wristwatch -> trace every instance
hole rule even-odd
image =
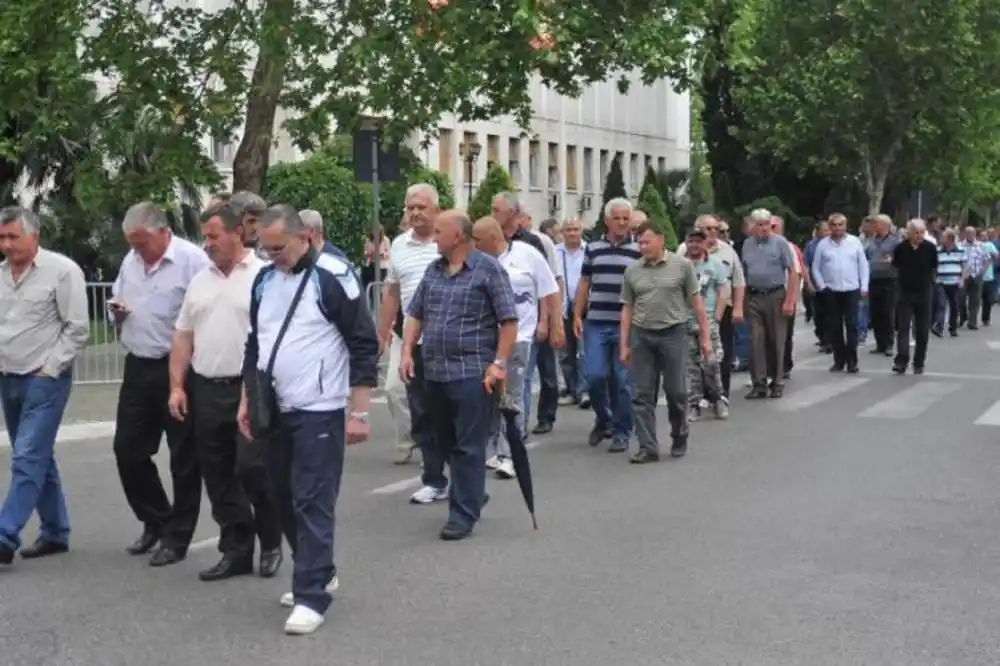
[[[492,365],[496,366],[501,369],[506,369],[506,361],[502,359],[496,358],[492,363]]]
[[[350,412],[350,419],[361,423],[366,424],[369,422],[369,412]]]

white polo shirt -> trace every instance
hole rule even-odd
[[[252,251],[248,251],[242,260],[234,266],[229,275],[225,275],[212,263],[194,276],[189,285],[176,324],[176,330],[193,333],[192,369],[196,373],[207,378],[231,378],[239,376],[242,371],[244,345],[249,327],[249,312],[252,284],[258,273],[267,264]]]
[[[414,231],[410,230],[396,237],[390,247],[386,280],[389,284],[399,284],[402,311],[406,314],[416,289],[423,277],[428,265],[440,256],[437,247],[433,238],[426,242],[418,240],[412,235]]]
[[[538,304],[542,298],[560,292],[554,275],[545,258],[532,246],[524,242],[515,240],[508,244],[508,249],[496,258],[508,274],[514,296],[516,313],[518,317],[517,334],[516,341],[521,342],[533,342],[538,324]]]

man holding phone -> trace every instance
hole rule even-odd
[[[113,448],[124,493],[133,513],[144,526],[142,534],[127,550],[131,555],[145,555],[159,545],[150,562],[150,566],[166,566],[184,559],[199,517],[201,494],[201,475],[197,452],[189,421],[172,419],[168,410],[170,383],[168,364],[175,324],[191,278],[212,262],[203,249],[170,233],[164,212],[151,202],[141,202],[129,208],[121,225],[131,249],[123,260],[107,306],[114,325],[120,329],[120,340],[127,353],[118,404]],[[170,467],[173,484],[173,505],[167,497],[154,460],[165,432],[170,453]]]

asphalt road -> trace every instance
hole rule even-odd
[[[473,538],[456,544],[437,541],[445,507],[412,507],[405,502],[416,470],[394,467],[386,412],[376,417],[376,441],[351,449],[338,514],[338,558],[343,586],[325,626],[311,638],[285,638],[278,598],[288,585],[290,563],[274,581],[246,578],[212,584],[199,583],[195,574],[215,561],[215,528],[206,510],[196,538],[200,542],[185,563],[157,571],[122,550],[139,532],[120,495],[108,439],[68,442],[58,453],[75,527],[71,554],[0,570],[0,664],[108,666],[291,664],[499,666],[827,665],[996,665],[1000,657],[1000,504],[996,495],[1000,474],[1000,334],[987,330],[933,343],[925,377],[892,377],[885,359],[863,355],[860,376],[831,375],[807,341],[800,345],[799,366],[783,400],[748,404],[736,393],[731,421],[695,423],[687,459],[640,467],[585,444],[590,418],[575,408],[562,411],[555,434],[541,438],[533,454],[541,530],[534,533],[513,481],[489,481],[493,498]]]

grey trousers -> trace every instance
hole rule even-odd
[[[746,312],[750,330],[751,349],[750,368],[751,380],[755,386],[763,386],[766,382],[767,378],[771,378],[773,385],[777,387],[783,386],[784,360],[784,351],[788,318],[781,310],[786,294],[784,287],[764,292],[756,292],[748,289],[748,297],[746,301]]]
[[[688,434],[687,407],[687,372],[689,337],[686,323],[660,330],[650,330],[633,326],[631,336],[631,357],[630,368],[636,391],[635,414],[635,430],[640,450],[659,455],[655,412],[658,379],[662,378],[663,391],[666,399],[672,439],[685,438]]]

